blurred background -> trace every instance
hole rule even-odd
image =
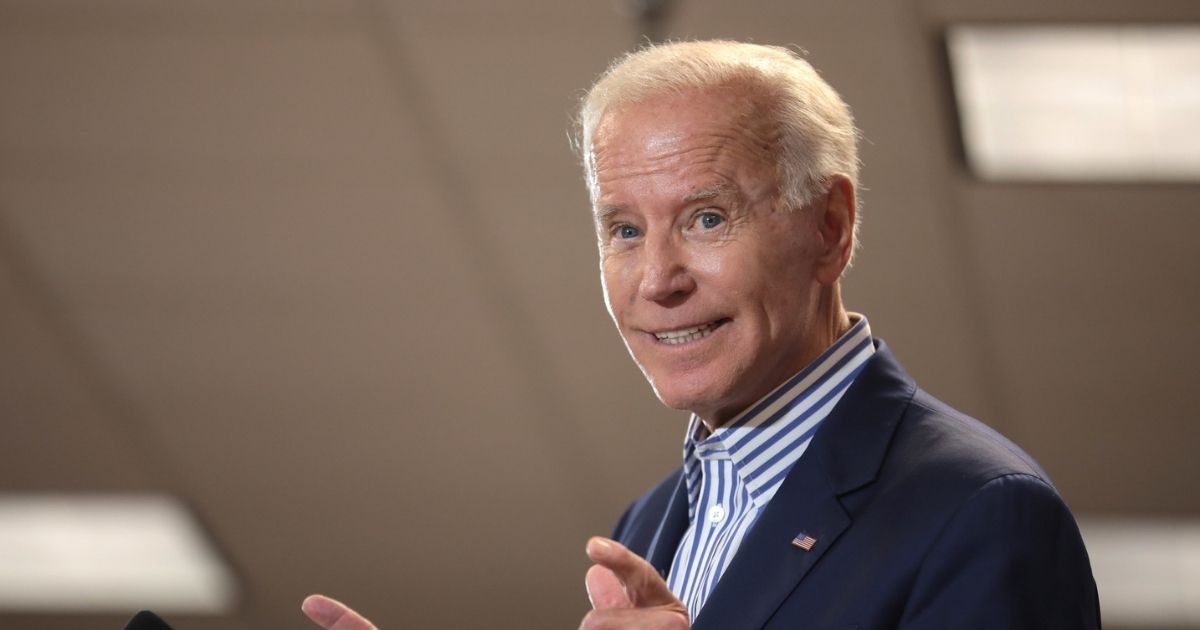
[[[306,593],[323,592],[350,602],[382,628],[573,628],[586,610],[584,540],[609,529],[628,501],[677,465],[686,416],[660,407],[626,354],[602,306],[588,203],[567,133],[578,97],[611,59],[648,38],[732,38],[798,46],[852,105],[863,134],[863,247],[844,292],[927,390],[1011,436],[1042,462],[1084,525],[1098,572],[1128,583],[1101,582],[1109,627],[1200,627],[1200,613],[1186,603],[1200,591],[1200,457],[1195,355],[1200,349],[1200,167],[1200,62],[1194,31],[1166,29],[1200,22],[1200,2],[985,0],[670,2],[244,0],[225,2],[0,0],[0,628],[117,629],[139,607],[155,608],[180,630],[307,628],[298,606]],[[1072,169],[1111,148],[1085,142],[1126,135],[1087,132],[1004,153],[1003,139],[1058,138],[1009,118],[992,134],[971,104],[995,105],[1003,94],[1031,107],[1056,79],[1021,87],[1018,57],[1046,67],[1047,58],[1009,53],[1024,40],[1003,29],[1049,26],[1121,29],[1123,43],[1168,39],[1180,45],[1151,91],[1173,90],[1180,106],[1099,92],[1094,101],[1140,102],[1137,126],[1155,128],[1163,147]],[[1090,92],[1081,87],[1056,114],[1065,126],[1085,119]],[[981,85],[986,51],[1001,52],[999,93]],[[1029,161],[1081,145],[1086,151],[1060,168]],[[1139,82],[1162,61],[1125,68],[1125,83]],[[1078,73],[1112,69],[1100,53]],[[151,583],[132,595],[117,588],[147,576]]]

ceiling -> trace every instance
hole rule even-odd
[[[566,132],[575,102],[608,60],[636,43],[638,30],[620,2],[307,0],[171,3],[139,0],[0,1],[0,493],[170,491],[192,506],[238,574],[244,597],[230,616],[168,618],[181,629],[308,628],[298,611],[302,596],[318,590],[350,601],[384,628],[572,628],[585,609],[583,544],[588,534],[605,533],[627,501],[677,463],[685,417],[657,405],[603,312],[587,199]],[[864,135],[864,247],[844,289],[849,308],[863,312],[926,389],[1007,433],[1038,457],[1079,513],[1200,515],[1194,356],[1199,350],[1200,184],[990,184],[973,178],[962,161],[940,33],[953,21],[1200,21],[1200,3],[917,1],[878,3],[767,0],[734,4],[680,1],[662,26],[668,37],[723,37],[799,45],[852,105]],[[119,628],[120,616],[0,614],[0,627]]]

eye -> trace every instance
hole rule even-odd
[[[618,226],[615,230],[615,234],[618,239],[633,239],[640,235],[640,230],[633,226],[626,224]]]
[[[697,222],[704,230],[712,229],[720,225],[724,222],[724,218],[719,214],[712,212],[704,212],[698,216]]]

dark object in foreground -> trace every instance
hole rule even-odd
[[[154,613],[148,610],[142,610],[135,614],[126,625],[124,630],[172,630],[170,626],[158,616]]]

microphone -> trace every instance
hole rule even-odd
[[[154,613],[148,610],[142,610],[135,614],[126,625],[124,630],[172,630],[170,626],[158,616]]]

